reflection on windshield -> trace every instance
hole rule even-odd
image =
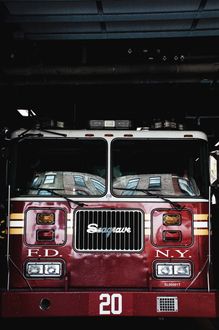
[[[105,190],[105,180],[99,176],[90,174],[89,173],[73,172],[49,171],[51,172],[36,173],[34,177],[31,185],[29,188],[28,195],[53,196],[52,191],[59,193],[61,195],[72,196],[100,196],[104,194]]]
[[[151,192],[151,197],[154,190],[154,195],[169,196],[200,196],[200,192],[194,180],[184,179],[171,174],[142,174],[140,175],[134,175],[124,176],[116,178],[113,182],[113,186],[114,194],[124,196],[130,196],[143,195],[145,190]]]

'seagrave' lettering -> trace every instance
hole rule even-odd
[[[120,233],[131,233],[131,228],[129,227],[98,227],[98,224],[94,223],[90,223],[87,228],[87,232],[91,234],[94,233],[101,233],[106,234],[106,237],[108,237],[113,233],[117,234]]]

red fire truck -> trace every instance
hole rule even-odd
[[[6,226],[5,240],[1,239],[2,249],[2,288],[0,294],[1,317],[102,316],[194,317],[217,317],[219,313],[219,294],[212,261],[212,240],[213,236],[211,211],[212,197],[209,176],[209,160],[207,136],[201,131],[183,130],[181,126],[167,129],[130,128],[130,122],[119,120],[112,121],[92,120],[90,129],[79,130],[63,129],[21,129],[12,133],[5,141],[4,150],[7,192],[5,200]]]

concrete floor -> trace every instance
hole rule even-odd
[[[68,323],[71,329],[76,328],[82,329],[82,328],[87,326],[90,328],[94,329],[98,328],[103,329],[107,326],[115,327],[116,326],[128,327],[129,325],[132,329],[136,330],[136,326],[143,329],[149,329],[148,326],[152,329],[171,330],[169,329],[200,330],[219,330],[219,320],[214,320],[198,318],[170,318],[160,319],[154,318],[132,317],[128,317],[115,318],[111,317],[107,318],[100,317],[102,318],[94,317],[90,318],[86,317],[80,317],[76,318],[33,318],[9,319],[5,319],[7,326],[14,324],[17,326],[22,325],[28,326],[34,325],[42,327],[42,326],[49,325],[50,329],[62,327]]]

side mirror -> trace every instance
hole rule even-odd
[[[209,166],[210,182],[211,186],[215,187],[215,188],[219,187],[218,176],[218,166],[217,166],[219,155],[219,150],[215,150],[210,153]]]

